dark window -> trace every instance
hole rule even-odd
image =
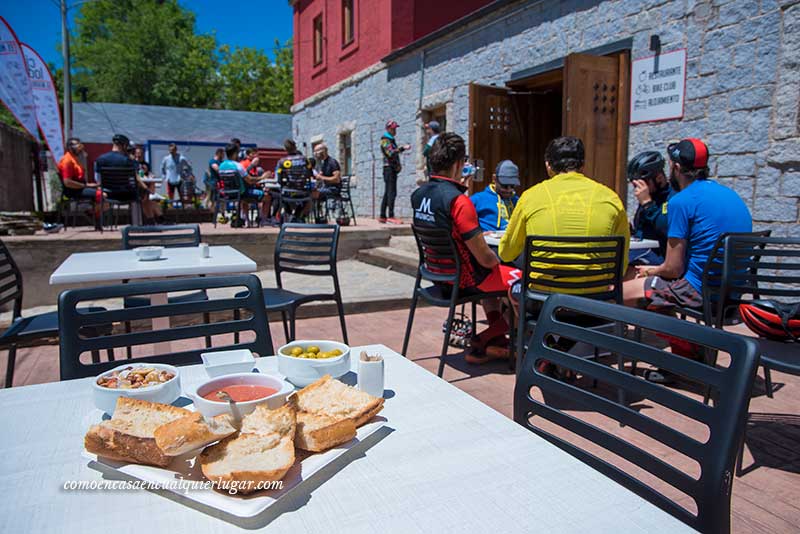
[[[354,41],[355,33],[354,0],[342,0],[342,32],[343,40],[342,42],[343,46],[347,45]]]
[[[353,164],[352,159],[352,132],[341,133],[339,138],[340,158],[340,163],[341,171],[343,176],[351,176]]]
[[[314,65],[318,65],[322,63],[323,59],[323,20],[322,13],[313,19],[314,38],[313,42],[314,46],[314,53],[313,57]]]

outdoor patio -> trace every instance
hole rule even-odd
[[[763,389],[763,380],[757,378],[750,407],[750,416],[744,465],[746,473],[734,481],[732,504],[732,532],[792,533],[800,529],[800,454],[796,445],[800,439],[800,420],[795,414],[800,398],[800,377],[773,372],[776,389],[774,400],[767,398]],[[515,376],[506,363],[492,363],[481,366],[469,366],[455,348],[449,358],[445,378],[448,382],[506,416],[512,418]],[[376,313],[348,315],[347,322],[351,345],[384,344],[399,352],[407,317],[407,311],[396,310]],[[441,342],[441,324],[445,316],[441,309],[423,308],[418,310],[409,350],[410,359],[434,374],[438,363],[437,352]],[[55,344],[22,349],[18,353],[16,386],[58,381],[58,348]],[[298,321],[298,339],[312,336],[323,339],[339,339],[341,334],[336,316]],[[589,415],[587,420],[612,431],[620,431],[616,424]],[[280,323],[272,323],[271,331],[276,347],[284,342]],[[635,405],[642,410],[665,410],[652,403],[645,402]],[[625,436],[646,449],[649,443],[629,432]],[[673,454],[668,460],[684,467],[689,464]],[[486,450],[486,456],[504,455],[503,449]],[[666,414],[664,419],[681,426],[680,418]],[[4,371],[4,362],[0,362],[0,377]],[[567,436],[566,432],[557,430],[556,434]],[[747,335],[746,328],[737,330]]]

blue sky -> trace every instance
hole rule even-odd
[[[205,33],[215,30],[218,44],[227,44],[233,46],[246,46],[263,49],[271,58],[274,40],[286,41],[292,34],[292,9],[286,0],[264,0],[240,2],[228,0],[178,0],[181,4],[195,12],[197,32]],[[61,41],[59,0],[10,0],[0,7],[0,15],[6,19],[15,31],[19,40],[33,47],[46,61],[55,63],[60,68],[62,61],[56,45]],[[78,0],[68,0],[69,5],[76,4]],[[74,8],[69,11],[74,15],[78,8]]]

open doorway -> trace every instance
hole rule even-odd
[[[510,81],[506,87],[470,85],[470,154],[476,159],[483,160],[487,182],[500,159],[512,159],[520,168],[520,177],[523,190],[545,180],[544,153],[549,140],[562,135],[572,135],[582,139],[586,148],[585,174],[615,190],[625,202],[627,190],[625,175],[628,136],[629,50],[622,50],[605,55],[573,54],[555,63],[552,68]],[[473,188],[479,191],[485,184],[474,184]]]

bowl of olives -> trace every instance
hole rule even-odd
[[[304,387],[316,381],[324,375],[330,375],[336,379],[350,371],[350,348],[345,344],[333,341],[317,340],[297,340],[278,348],[278,371],[290,382],[299,387]]]

